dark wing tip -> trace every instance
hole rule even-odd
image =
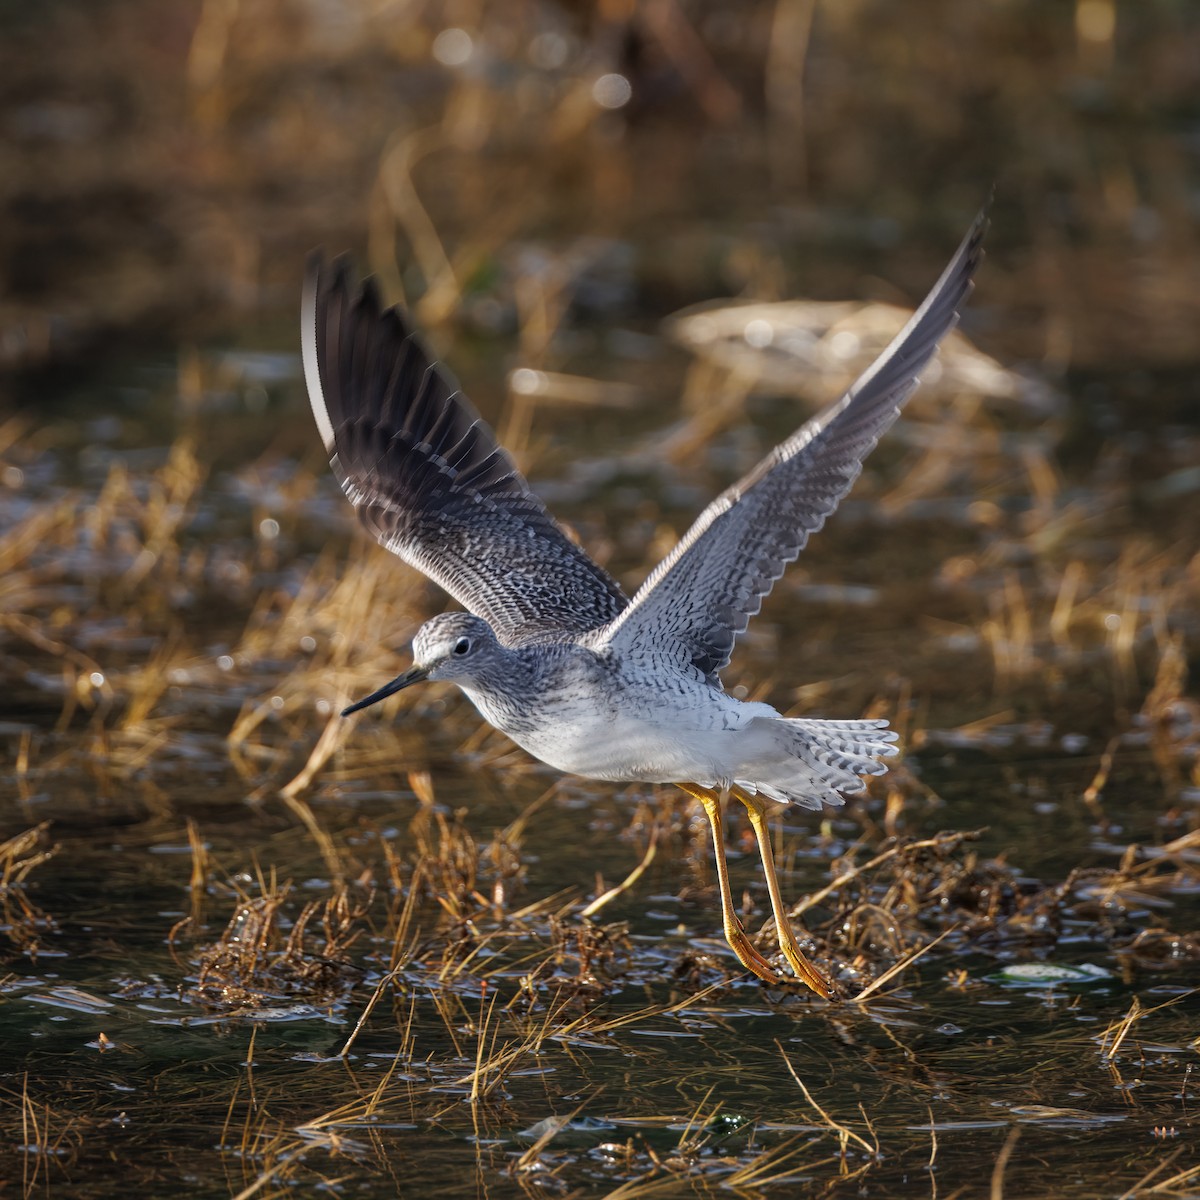
[[[324,267],[325,255],[323,247],[317,246],[308,252],[305,258],[305,289],[315,291],[316,286]]]
[[[563,535],[496,438],[427,346],[403,307],[383,307],[378,286],[372,279],[359,283],[346,255],[327,262],[319,252],[308,257],[302,313],[302,341],[306,380],[315,417],[339,480],[364,524],[382,544],[437,581],[470,610],[488,619],[499,636],[512,638],[594,628],[612,619],[625,602],[616,583]]]
[[[985,255],[983,244],[990,222],[990,213],[995,190],[989,193],[951,259],[913,318],[912,325],[919,324],[922,318],[936,311],[959,310],[974,287],[974,277]]]
[[[974,276],[985,255],[983,244],[991,223],[991,211],[995,197],[995,184],[987,194],[964,239],[959,251],[967,279],[967,293],[972,289]],[[947,274],[952,274],[955,263],[953,259],[947,270]]]
[[[340,254],[329,263],[319,251],[308,255],[302,319],[305,376],[316,423],[345,488],[360,508],[374,499],[404,495],[408,505],[433,504],[432,494],[419,498],[411,493],[420,479],[433,488],[432,470],[438,477],[437,492],[495,499],[502,492],[526,509],[540,508],[515,466],[447,370],[431,352],[405,310],[399,305],[385,307],[375,278],[358,279],[349,255]]]
[[[342,417],[337,377],[348,315],[360,301],[362,287],[355,283],[352,262],[349,255],[343,253],[327,263],[323,248],[317,247],[306,256],[302,300],[301,335],[305,379],[313,412],[327,450],[333,455],[335,449],[333,434]]]
[[[374,276],[368,276],[361,283],[358,296],[355,302],[371,317],[378,317],[382,310],[382,303],[380,297],[377,280]],[[345,264],[346,277],[349,278],[350,268],[347,256],[342,256],[342,260]]]
[[[962,308],[973,290],[975,275],[985,255],[983,244],[989,226],[992,197],[990,192],[951,259],[916,311],[890,344],[855,383],[840,403],[829,410],[827,416],[831,420],[860,396],[868,409],[876,402],[885,404],[894,399],[897,409],[916,386],[916,379],[936,352],[940,343],[957,325]]]

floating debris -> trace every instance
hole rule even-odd
[[[1046,987],[1075,984],[1084,984],[1109,981],[1115,977],[1112,972],[1093,964],[1083,964],[1075,966],[1045,962],[1028,962],[1009,965],[983,977],[986,981],[1004,986],[1019,987],[1033,986]]]

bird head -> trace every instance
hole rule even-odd
[[[486,621],[468,613],[451,612],[438,615],[421,626],[412,642],[414,666],[367,697],[342,711],[345,716],[374,704],[413,684],[427,680],[447,680],[462,686],[470,686],[487,662],[494,658],[500,647],[492,629]]]

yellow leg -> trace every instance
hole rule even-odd
[[[691,784],[679,783],[679,787],[701,803],[711,828],[721,902],[723,925],[726,939],[741,963],[756,976],[771,984],[784,982],[749,940],[734,911],[728,875],[719,797],[707,790]]]
[[[745,806],[756,836],[781,949],[798,978],[819,995],[829,1000],[835,996],[832,986],[817,970],[799,947],[782,900],[773,858],[769,829],[766,818],[766,802],[735,788],[732,792]]]

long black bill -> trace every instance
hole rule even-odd
[[[345,717],[374,704],[404,689],[411,685],[426,680],[428,673],[428,668],[414,667],[397,677],[369,696],[349,706],[342,711],[341,715]]]

